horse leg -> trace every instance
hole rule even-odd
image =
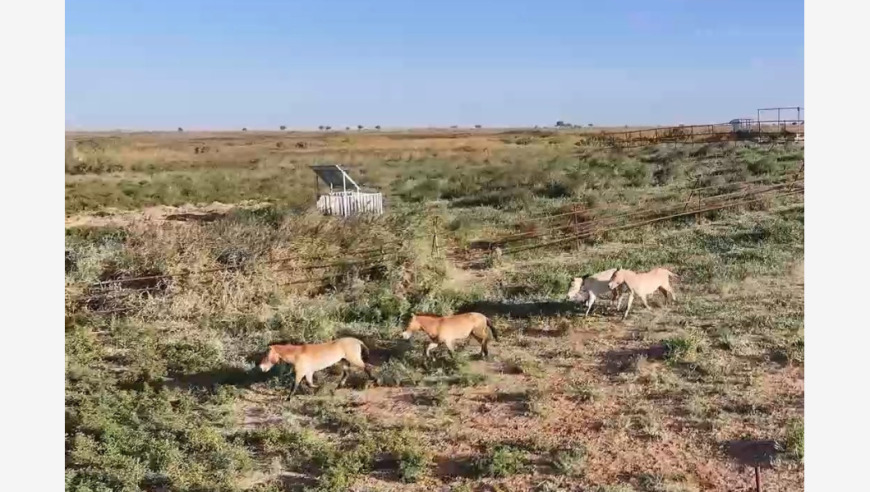
[[[639,296],[643,304],[647,310],[651,310],[651,309],[646,298],[646,296]]]
[[[451,359],[455,359],[455,355],[454,346],[455,341],[451,340],[452,341],[445,341],[444,345],[447,349],[450,355]]]
[[[591,311],[596,298],[594,294],[590,291],[589,293],[589,297],[587,303],[587,309],[584,315],[584,316],[588,316]]]
[[[670,297],[671,302],[675,302],[676,298],[674,292],[673,287],[669,285],[666,285],[662,287],[666,294],[666,297]]]
[[[290,395],[291,396],[295,395],[296,392],[299,386],[301,381],[303,378],[303,374],[297,371],[296,371],[294,375],[295,376],[294,381]]]
[[[342,364],[342,368],[341,377],[337,386],[337,388],[341,388],[344,384],[346,381],[348,377],[348,373],[347,368],[345,364]]]
[[[438,347],[439,344],[436,342],[431,342],[427,347],[425,351],[425,357],[428,358],[431,356],[431,351]]]
[[[623,319],[624,320],[626,319],[628,315],[630,310],[635,296],[633,291],[629,291],[629,296],[628,298],[626,310],[624,314]]]
[[[484,334],[484,336],[480,336],[472,331],[471,336],[480,343],[481,347],[481,357],[485,359],[488,358],[488,352],[487,348],[488,340]]]
[[[366,373],[370,380],[374,381],[376,385],[380,385],[380,383],[376,376],[374,376],[373,371],[374,366],[371,365],[366,363],[363,368],[365,373]]]
[[[377,380],[372,373],[373,366],[370,364],[364,362],[361,356],[358,352],[357,354],[352,354],[346,358],[347,362],[353,366],[364,370],[368,377],[376,382]]]

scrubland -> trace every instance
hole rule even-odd
[[[621,151],[582,145],[577,132],[541,130],[500,132],[455,130],[434,132],[70,134],[66,168],[66,489],[75,491],[158,490],[421,490],[651,491],[748,490],[755,480],[738,446],[771,447],[771,466],[762,470],[766,491],[803,489],[803,197],[772,197],[749,205],[617,231],[494,258],[475,250],[476,243],[542,226],[540,218],[578,204],[594,215],[685,203],[692,186],[722,186],[748,180],[773,182],[802,167],[803,147],[738,144],[646,147]],[[380,384],[370,385],[357,373],[340,389],[338,367],[314,375],[321,387],[289,397],[293,369],[281,365],[264,375],[254,366],[270,341],[318,342],[348,334],[366,342]],[[662,265],[678,274],[675,304],[656,293],[648,311],[638,301],[625,322],[605,299],[584,319],[584,307],[564,299],[573,277],[617,266],[641,271]],[[491,318],[501,335],[485,361],[472,340],[451,359],[442,348],[425,368],[422,339],[401,340],[403,324],[411,312],[452,313],[477,310]],[[314,177],[309,164],[342,163],[360,184],[385,193],[386,215],[343,220],[314,213]],[[96,292],[94,283],[144,276],[148,278]]]

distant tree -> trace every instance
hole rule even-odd
[[[350,131],[351,128],[348,126],[346,126],[345,129],[346,131]]]
[[[474,128],[478,129],[482,128],[482,125],[478,124],[477,124],[473,126],[475,127]]]
[[[333,128],[330,126],[326,126],[325,129],[327,131],[329,131]]]
[[[178,127],[177,130],[178,132],[182,132],[184,131],[182,127]]]
[[[285,125],[281,125],[280,128],[280,130],[284,131],[285,129],[286,131],[286,127]]]
[[[592,123],[588,123],[587,127],[588,126],[589,127],[593,127],[593,124]]]
[[[557,127],[562,127],[566,126],[564,122],[565,121],[560,120],[555,123],[556,128]]]
[[[321,131],[325,130],[324,129],[324,127],[325,126],[322,125],[318,126],[318,129]]]
[[[358,132],[359,131],[360,131],[365,127],[362,125],[357,125]]]
[[[247,132],[248,131],[246,127],[243,127],[242,130],[243,132]]]
[[[380,125],[376,125],[375,128],[378,132],[379,131],[381,130],[381,126]]]
[[[453,125],[449,127],[452,129],[457,129],[458,127],[458,125]]]

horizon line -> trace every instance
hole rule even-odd
[[[607,125],[578,125],[566,124],[565,126],[547,125],[519,126],[515,125],[499,126],[473,126],[462,125],[440,126],[393,126],[377,128],[373,126],[360,128],[355,126],[329,129],[310,127],[264,128],[210,129],[195,128],[191,129],[156,129],[126,129],[122,128],[106,129],[95,129],[65,128],[65,133],[288,133],[295,132],[318,133],[371,133],[396,131],[455,130],[477,131],[486,130],[561,130],[631,128],[668,128],[675,127],[722,126],[731,124],[731,120],[717,122],[682,124],[629,124]],[[790,119],[757,121],[753,118],[748,118],[755,124],[760,123],[766,125],[781,123],[804,123],[806,119],[794,120]]]

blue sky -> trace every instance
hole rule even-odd
[[[319,126],[447,126],[451,125],[518,126],[551,125],[557,120],[594,125],[705,123],[755,116],[756,107],[804,105],[803,2],[782,0],[466,1],[335,0],[283,1],[242,0],[114,1],[71,0],[66,3],[66,120],[68,129],[248,129],[307,128]]]

